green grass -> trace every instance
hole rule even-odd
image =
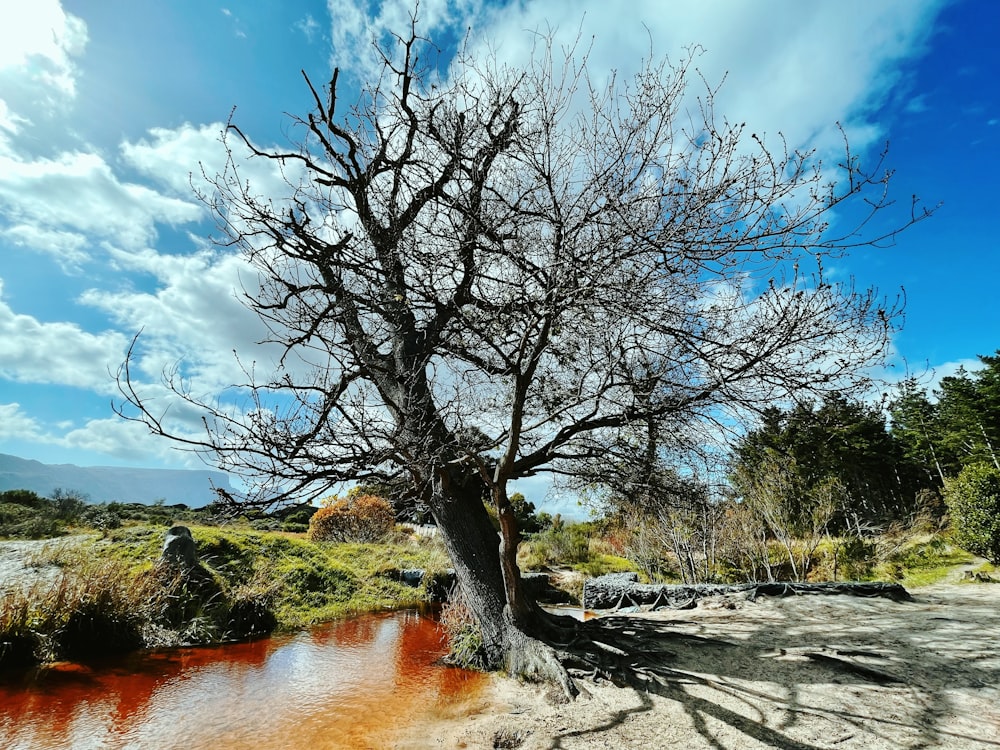
[[[874,577],[898,581],[906,587],[915,588],[941,582],[958,566],[970,563],[975,559],[973,555],[955,546],[947,535],[937,534],[924,534],[915,537],[887,556],[886,560],[876,567]]]
[[[127,650],[140,646],[209,643],[263,634],[273,629],[293,629],[358,613],[412,606],[426,600],[428,592],[399,582],[398,570],[417,567],[436,573],[449,566],[441,544],[400,535],[384,543],[358,544],[315,543],[293,534],[224,527],[191,526],[201,566],[186,578],[157,566],[165,531],[165,527],[140,525],[116,529],[102,537],[47,547],[29,562],[33,566],[58,565],[62,574],[56,583],[6,592],[0,604],[0,666],[21,665],[33,661],[96,655],[100,649]]]
[[[394,572],[406,568],[422,568],[433,571],[447,567],[446,555],[431,541],[403,538],[384,543],[355,544],[347,543],[316,543],[294,534],[211,527],[191,527],[201,561],[231,589],[239,587],[246,597],[256,591],[270,600],[280,628],[296,628],[357,613],[413,606],[426,598],[426,592],[393,580]]]
[[[592,578],[610,573],[630,572],[636,570],[636,564],[623,557],[610,554],[596,553],[592,552],[589,560],[572,564],[570,568]]]

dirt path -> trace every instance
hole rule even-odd
[[[59,567],[44,561],[57,551],[76,544],[89,537],[84,534],[53,539],[6,541],[0,542],[0,592],[21,585],[29,586],[37,583],[54,581],[60,573]]]
[[[1000,749],[1000,585],[938,585],[914,591],[915,603],[905,603],[841,596],[809,596],[748,602],[738,598],[703,602],[697,609],[640,616],[675,635],[664,665],[671,673],[665,685],[649,692],[603,685],[587,686],[591,694],[566,705],[549,704],[542,689],[496,677],[486,706],[466,716],[416,728],[398,742],[400,748],[464,748],[521,747],[526,749],[625,748],[778,748],[856,750],[903,748]]]

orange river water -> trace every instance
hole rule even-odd
[[[80,750],[200,750],[212,748],[267,750],[391,747],[409,726],[468,710],[485,684],[484,675],[435,664],[445,651],[437,623],[415,611],[406,611],[360,617],[305,632],[247,643],[207,648],[174,649],[140,653],[99,665],[62,664],[0,681],[0,747],[4,750],[40,750],[54,748]]]

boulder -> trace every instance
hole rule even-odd
[[[451,569],[432,574],[428,582],[429,599],[433,602],[443,602],[448,600],[450,593],[456,582],[455,570]],[[428,573],[424,570],[417,568],[387,571],[386,575],[407,585],[415,588],[424,585]]]
[[[566,591],[552,586],[549,575],[545,573],[522,573],[522,579],[526,592],[541,603],[552,604],[568,604],[573,603],[573,596]]]
[[[167,533],[164,542],[161,555],[161,562],[168,565],[188,570],[195,568],[198,564],[196,548],[190,529],[184,526],[177,525],[170,528]]]
[[[422,584],[425,573],[424,569],[404,569],[399,572],[399,580],[406,585],[413,587],[418,587]]]

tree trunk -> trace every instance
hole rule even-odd
[[[551,647],[543,642],[558,637],[560,628],[556,620],[545,613],[525,590],[516,563],[516,541],[502,540],[491,523],[482,499],[485,487],[479,478],[460,478],[451,477],[431,501],[431,511],[455,569],[457,580],[468,606],[479,623],[488,667],[505,669],[511,675],[558,684],[567,697],[575,697],[577,690]],[[505,565],[501,550],[507,558]]]
[[[456,572],[456,577],[466,602],[479,623],[490,667],[499,667],[503,665],[507,637],[504,631],[504,610],[507,604],[498,546],[499,538],[489,519],[482,501],[482,484],[471,479],[462,485],[453,482],[447,484],[435,495],[430,504],[431,512]]]
[[[533,598],[526,593],[517,561],[517,554],[521,537],[513,507],[503,486],[497,486],[492,489],[500,526],[499,553],[507,600],[515,623],[530,631],[537,627],[540,618],[544,617]]]

